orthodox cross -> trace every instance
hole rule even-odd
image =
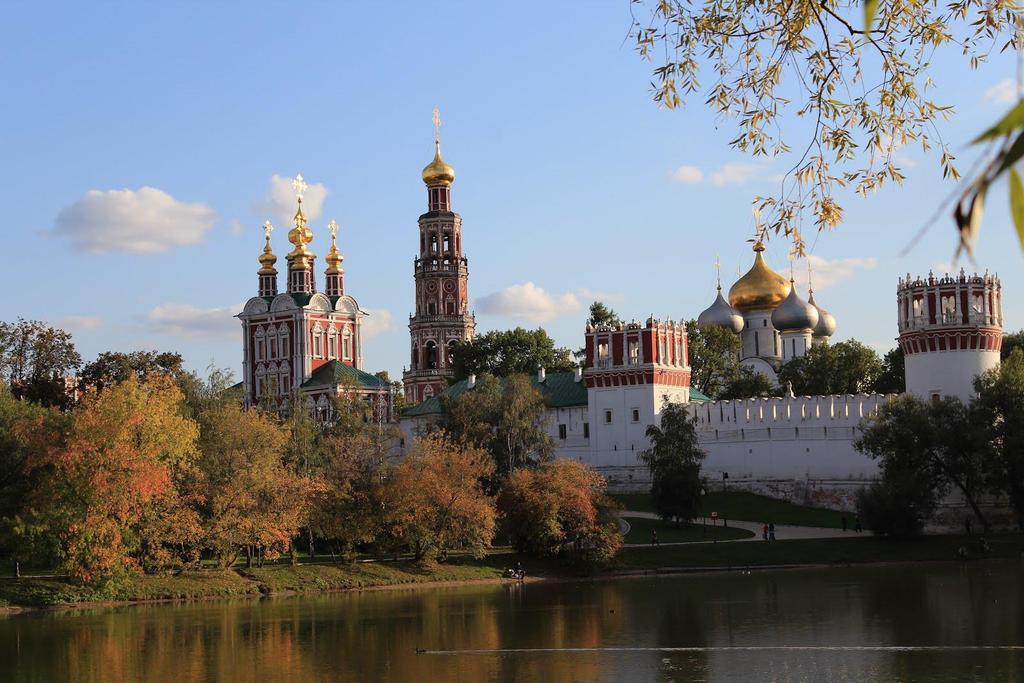
[[[301,173],[298,173],[292,183],[293,190],[295,191],[297,198],[301,201],[308,186],[305,182]]]
[[[716,271],[716,279],[718,288],[721,289],[721,276],[720,278],[721,264],[720,259],[718,255],[717,255],[714,263]]]
[[[812,267],[809,257],[807,261],[808,283],[808,288],[810,292],[813,292],[812,277]]]
[[[263,227],[266,239],[269,244],[271,234],[274,228],[269,220],[264,223]]]
[[[441,124],[439,108],[435,107],[433,111],[432,119],[435,131],[435,143],[439,144],[440,138],[440,128]]]
[[[339,227],[336,221],[333,218],[328,224],[328,229],[331,235],[332,243],[335,241],[336,235]]]

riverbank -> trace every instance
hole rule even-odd
[[[851,533],[849,537],[764,542],[687,544],[661,547],[624,549],[613,564],[600,570],[585,571],[553,562],[498,552],[478,561],[462,556],[428,569],[411,562],[336,564],[328,563],[278,564],[252,569],[211,570],[178,575],[132,576],[102,589],[82,586],[61,577],[0,579],[0,610],[14,611],[26,608],[55,607],[98,607],[142,603],[331,592],[338,591],[501,582],[504,569],[521,562],[531,580],[626,576],[649,574],[802,566],[844,566],[854,564],[948,561],[956,559],[958,548],[965,547],[970,558],[1020,558],[1024,549],[1024,536],[1013,533],[988,537],[989,552],[982,554],[979,536],[930,536],[902,541]]]

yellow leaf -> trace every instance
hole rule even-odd
[[[1010,203],[1011,213],[1017,234],[1020,241],[1022,250],[1024,250],[1024,184],[1022,184],[1021,178],[1016,169],[1011,168],[1009,185],[1010,193]]]

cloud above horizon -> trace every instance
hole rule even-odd
[[[763,173],[767,170],[763,165],[738,161],[724,163],[717,168],[706,172],[697,166],[691,165],[680,166],[671,172],[670,176],[673,182],[684,184],[698,184],[709,183],[714,186],[721,187],[743,185],[755,180],[768,179]]]
[[[474,305],[481,314],[501,316],[537,323],[545,322],[582,309],[583,305],[575,292],[566,292],[559,294],[550,294],[532,282],[513,285],[476,299]]]
[[[879,261],[874,257],[856,257],[833,259],[827,259],[810,253],[806,258],[813,271],[813,284],[815,291],[825,290],[847,281],[854,277],[859,271],[870,270],[877,267]],[[795,282],[802,287],[806,287],[808,282],[808,275],[806,266],[802,269],[797,269],[794,274]]]
[[[294,217],[297,206],[295,192],[292,185],[294,178],[274,174],[271,178],[267,193],[256,209],[262,213],[269,215],[281,224],[290,225]],[[303,196],[303,211],[307,219],[311,221],[320,217],[324,201],[328,193],[326,186],[321,183],[309,183]]]
[[[159,253],[175,247],[192,245],[200,242],[216,221],[216,212],[206,204],[181,202],[162,190],[144,185],[139,190],[92,190],[76,201],[60,210],[51,234],[68,239],[77,247],[91,253],[104,253],[116,251],[139,253]]]
[[[151,323],[157,331],[176,336],[189,338],[200,337],[219,337],[223,338],[238,337],[239,331],[239,322],[232,317],[242,310],[243,304],[226,307],[210,308],[202,308],[187,304],[170,303],[157,306],[146,314],[145,319]]]
[[[68,315],[63,318],[62,323],[73,330],[87,330],[96,329],[102,326],[103,322],[101,318],[95,316],[79,315]]]
[[[998,82],[994,85],[986,89],[983,95],[983,100],[985,103],[1006,104],[1015,102],[1018,98],[1018,87],[1014,79],[1006,78]]]
[[[367,316],[361,320],[361,333],[364,340],[377,336],[383,333],[391,331],[395,329],[393,315],[389,310],[383,309],[366,309]]]

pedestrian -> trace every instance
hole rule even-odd
[[[775,527],[774,523],[770,523],[768,529],[769,541],[776,541],[775,531]]]
[[[764,523],[762,531],[762,534],[763,540],[767,541],[768,539],[768,535],[769,527],[767,523]]]
[[[659,545],[658,535],[657,534],[657,530],[652,528],[651,544],[655,546]]]
[[[841,519],[842,531],[846,532],[848,527],[846,515],[844,514]]]

